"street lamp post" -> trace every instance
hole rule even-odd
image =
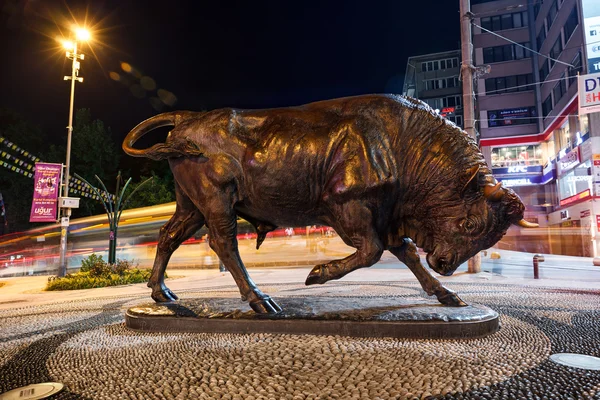
[[[75,81],[83,82],[83,77],[78,77],[80,65],[80,60],[84,60],[84,55],[78,52],[78,41],[89,41],[90,35],[86,29],[76,29],[76,40],[72,42],[65,42],[64,46],[67,50],[66,57],[72,60],[72,67],[71,76],[65,76],[64,80],[71,80],[69,116],[69,123],[67,127],[67,141],[66,160],[63,184],[61,186],[61,196],[60,200],[61,220],[60,258],[58,276],[65,277],[67,270],[67,236],[71,212],[71,208],[77,208],[78,201],[70,201],[69,196],[70,166],[70,159],[73,124],[74,94],[75,94]]]

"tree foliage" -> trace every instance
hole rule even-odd
[[[111,138],[110,128],[106,128],[101,120],[93,120],[90,109],[81,109],[76,111],[72,137],[70,168],[70,176],[76,173],[91,182],[96,183],[95,175],[99,176],[103,181],[109,182],[114,180],[118,166],[120,155],[118,148]],[[79,210],[73,210],[75,216],[93,215],[103,212],[103,208],[99,202],[88,198],[81,198]],[[64,144],[51,147],[49,157],[53,162],[64,163],[66,159],[66,139]],[[71,197],[79,197],[75,194],[71,193]]]
[[[125,206],[128,208],[135,208],[161,204],[175,201],[174,190],[174,185],[172,175],[168,175],[164,177],[161,177],[152,172],[153,180],[139,189],[131,198]],[[138,183],[131,183],[126,195],[137,188],[137,187],[149,177],[142,176]]]
[[[8,225],[8,231],[13,232],[27,229],[29,225],[29,218],[33,193],[33,179],[0,166],[0,192],[3,194]],[[22,116],[11,110],[0,109],[0,134],[4,137],[43,160],[46,155],[44,151],[47,147],[47,140],[40,127],[29,122]],[[28,163],[34,162],[21,155],[0,145],[0,151],[5,151]],[[7,163],[13,165],[15,163],[4,158]]]
[[[112,140],[111,131],[100,119],[93,119],[90,109],[79,109],[75,114],[70,163],[70,175],[76,173],[96,186],[95,174],[108,184],[108,191],[114,192],[119,163],[123,161],[130,163],[130,157],[122,159],[120,145]],[[55,135],[55,143],[51,143],[40,127],[30,122],[14,111],[0,109],[0,135],[15,143],[21,148],[35,155],[43,162],[64,164],[66,161],[67,131],[61,129],[61,135]],[[130,200],[125,208],[133,208],[154,205],[174,201],[173,179],[167,163],[148,160],[138,160],[131,164],[135,172],[127,171],[128,175],[144,175],[127,189],[129,193],[149,176],[153,176],[154,180],[140,189]],[[3,195],[8,223],[8,229],[5,233],[29,229],[36,225],[28,223],[33,193],[33,179],[0,166],[0,191]],[[89,198],[81,197],[80,208],[73,210],[73,217],[77,217],[105,213],[101,202]],[[18,154],[12,154],[27,162],[34,163]],[[80,198],[79,194],[71,192],[70,196]],[[8,149],[0,147],[0,151]]]

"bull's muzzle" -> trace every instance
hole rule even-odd
[[[428,264],[432,270],[441,275],[446,276],[451,276],[455,271],[457,267],[455,264],[457,258],[450,254],[440,255],[442,256],[437,256],[435,251],[427,255],[426,259]]]

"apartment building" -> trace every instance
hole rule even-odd
[[[477,80],[477,113],[480,122],[481,148],[496,177],[519,194],[527,205],[526,218],[546,227],[546,240],[534,234],[529,237],[525,231],[519,232],[518,250],[536,251],[583,256],[597,256],[600,243],[600,206],[592,200],[598,195],[593,186],[593,166],[594,154],[600,154],[600,130],[594,115],[579,117],[578,112],[577,75],[586,73],[582,21],[582,0],[551,0],[528,2],[517,0],[472,0],[474,58],[476,66],[490,65],[490,73]]]
[[[442,52],[415,56],[408,59],[404,83],[403,94],[420,99],[428,104],[442,115],[459,126],[463,128],[462,86],[459,81],[460,65],[460,50]]]

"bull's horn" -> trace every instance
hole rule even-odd
[[[484,188],[484,195],[488,200],[493,201],[500,201],[504,195],[504,193],[501,189],[502,187],[502,183],[500,182],[495,185],[486,185]]]
[[[521,219],[515,224],[524,228],[538,228],[539,226],[539,224],[529,222],[523,219]]]

